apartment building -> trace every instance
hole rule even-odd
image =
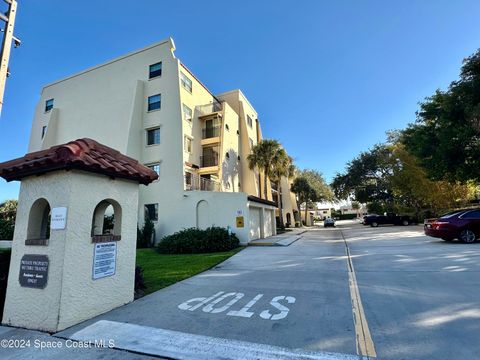
[[[29,153],[77,139],[87,137],[114,148],[148,166],[159,174],[159,179],[148,187],[141,186],[138,209],[140,227],[147,216],[154,221],[157,239],[187,227],[229,226],[243,242],[275,234],[276,205],[272,200],[272,188],[262,195],[263,175],[249,169],[247,157],[251,149],[263,138],[257,112],[239,89],[216,95],[212,94],[174,54],[175,46],[172,38],[160,42],[44,86],[35,112],[29,144]],[[283,190],[287,198],[291,198],[289,188]]]

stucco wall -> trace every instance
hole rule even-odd
[[[59,171],[36,177],[27,178],[22,181],[17,216],[3,322],[8,325],[50,331],[57,331],[129,302],[133,300],[135,259],[138,188],[138,183],[121,180],[113,180],[103,176],[74,171]],[[116,275],[96,280],[92,279],[94,245],[91,241],[91,233],[93,213],[98,203],[106,199],[114,199],[121,205],[122,213],[121,241],[117,241]],[[51,208],[60,207],[68,207],[66,230],[51,230],[48,246],[35,246],[25,245],[28,223],[28,216],[31,206],[39,198],[45,198],[49,203]],[[49,256],[48,284],[44,289],[36,289],[21,287],[18,280],[21,257],[25,254],[40,254]]]

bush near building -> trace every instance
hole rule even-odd
[[[0,249],[0,322],[2,317],[5,298],[6,294],[8,275],[11,255],[11,251],[9,250]]]
[[[229,251],[238,247],[239,245],[239,240],[235,234],[229,232],[227,229],[219,227],[210,227],[204,230],[201,230],[197,228],[191,228],[180,231],[168,236],[164,237],[157,246],[158,253],[169,254],[182,254],[205,253]]]

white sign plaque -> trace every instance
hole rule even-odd
[[[67,212],[67,208],[65,207],[58,207],[56,208],[52,208],[51,213],[51,220],[50,229],[53,230],[62,230],[66,228]]]
[[[116,268],[116,258],[117,242],[109,242],[105,243],[96,243],[94,249],[93,267],[92,276],[94,280],[114,275]]]

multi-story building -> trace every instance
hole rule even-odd
[[[35,112],[29,146],[30,152],[39,150],[80,138],[87,137],[114,148],[148,166],[159,174],[159,179],[148,187],[141,186],[139,200],[139,225],[147,215],[155,223],[157,239],[186,227],[229,226],[244,243],[256,238],[269,236],[275,233],[275,209],[270,188],[267,194],[262,194],[262,174],[249,169],[247,157],[251,150],[262,138],[257,112],[239,89],[216,95],[211,93],[174,54],[175,46],[171,38],[44,86]],[[292,198],[288,187],[284,192]]]

